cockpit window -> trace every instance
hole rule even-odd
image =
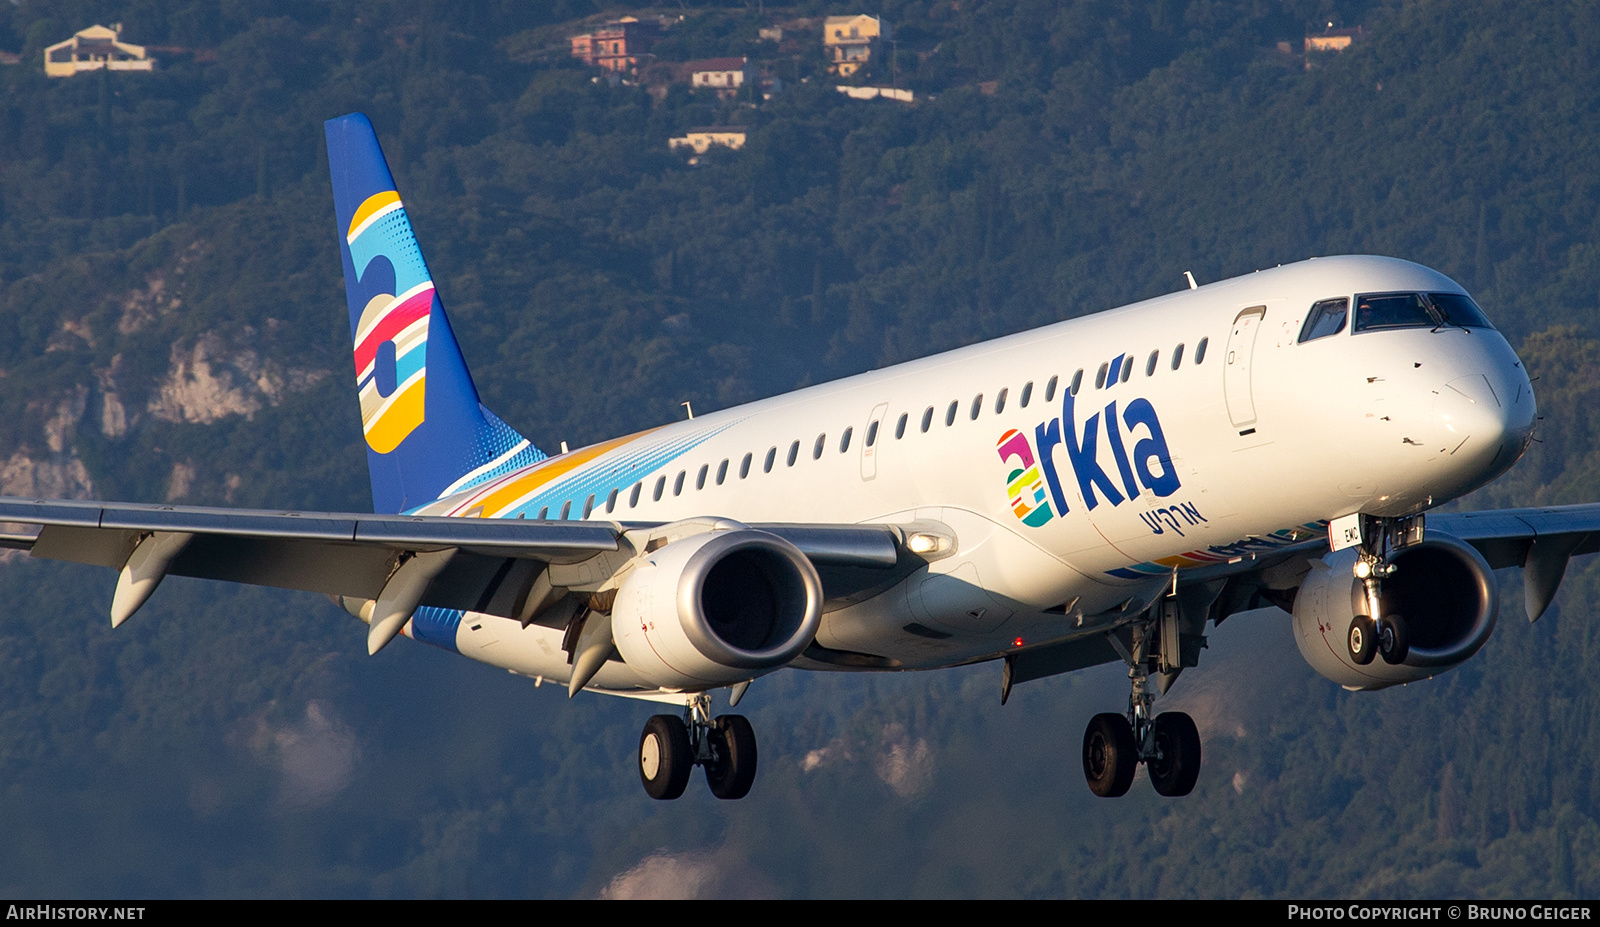
[[[1298,340],[1302,343],[1342,332],[1346,328],[1349,302],[1348,298],[1320,300],[1312,306],[1304,324]]]
[[[1463,294],[1445,293],[1393,293],[1358,295],[1354,331],[1359,332],[1389,329],[1418,328],[1493,328],[1490,323],[1470,297]]]
[[[1358,333],[1366,331],[1411,328],[1432,328],[1439,324],[1422,295],[1415,293],[1375,294],[1358,296],[1354,330]]]
[[[1468,328],[1494,328],[1481,310],[1471,298],[1465,294],[1443,293],[1428,293],[1428,298],[1445,325]]]

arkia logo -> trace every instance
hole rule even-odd
[[[1116,506],[1147,491],[1158,497],[1167,497],[1181,488],[1159,419],[1149,400],[1138,397],[1119,410],[1116,399],[1088,416],[1080,426],[1076,418],[1075,397],[1069,389],[1063,395],[1061,415],[1036,425],[1032,438],[1017,429],[1008,430],[997,442],[997,454],[1008,467],[1007,490],[1014,515],[1029,527],[1039,527],[1070,510],[1054,458],[1058,445],[1064,451],[1086,509],[1093,510],[1102,500]],[[1100,457],[1102,421],[1111,470],[1107,470]]]

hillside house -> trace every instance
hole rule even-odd
[[[593,32],[571,37],[571,55],[587,64],[618,73],[635,73],[651,59],[650,50],[661,37],[663,26],[660,20],[642,20],[629,16],[608,23]]]
[[[909,103],[914,101],[914,92],[908,89],[901,89],[885,87],[860,87],[841,85],[835,88],[840,93],[858,100],[881,99],[889,99]]]
[[[746,139],[746,126],[719,126],[693,128],[689,129],[684,137],[669,138],[670,149],[690,148],[698,155],[703,154],[713,146],[721,146],[736,150],[744,146]]]
[[[124,71],[152,71],[155,63],[148,55],[145,47],[120,41],[121,23],[116,23],[109,27],[95,25],[79,31],[69,39],[47,47],[44,51],[46,76],[56,78],[71,77],[81,72],[101,70]]]
[[[1330,24],[1328,29],[1318,35],[1307,35],[1304,40],[1304,49],[1305,53],[1316,52],[1343,51],[1364,37],[1362,27],[1334,29]]]
[[[831,71],[841,77],[850,77],[870,60],[880,41],[889,39],[889,24],[877,18],[862,14],[853,16],[828,16],[824,22],[824,49]]]
[[[750,66],[747,57],[726,57],[691,62],[684,68],[690,73],[690,86],[695,89],[714,89],[721,98],[733,97],[749,77]]]

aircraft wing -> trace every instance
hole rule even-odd
[[[1600,503],[1565,506],[1428,514],[1428,529],[1436,529],[1473,544],[1494,569],[1525,565],[1534,547],[1565,548],[1566,556],[1600,552]]]
[[[1600,552],[1600,504],[1576,505],[1427,514],[1426,531],[1447,534],[1477,549],[1491,569],[1522,568],[1524,572],[1525,606],[1530,621],[1537,620],[1554,597],[1571,556]],[[1263,601],[1256,593],[1265,586],[1292,589],[1292,585],[1276,583],[1269,572],[1278,569],[1286,576],[1296,576],[1305,570],[1295,564],[1327,555],[1327,539],[1322,537],[1268,551],[1249,553],[1225,563],[1182,570],[1178,582],[1185,587],[1204,586],[1226,580],[1240,580],[1248,594],[1223,598],[1220,609],[1212,610],[1219,621],[1233,611],[1256,607]]]
[[[1571,556],[1600,552],[1600,503],[1562,506],[1427,514],[1427,531],[1447,534],[1476,548],[1492,569],[1523,568],[1526,614],[1531,622],[1543,614],[1558,589]],[[1178,601],[1186,635],[1200,636],[1207,618],[1220,622],[1233,613],[1267,605],[1292,606],[1294,588],[1310,562],[1328,554],[1328,541],[1324,535],[1279,548],[1245,552],[1227,562],[1183,569],[1178,576]],[[1042,678],[1121,659],[1109,633],[1038,647],[1009,656],[1008,684]],[[1123,612],[1143,611],[1152,601],[1130,600]]]
[[[142,562],[171,553],[157,569],[150,587],[168,574],[308,591],[360,600],[378,598],[407,556],[453,550],[444,566],[430,578],[418,604],[526,618],[526,596],[544,574],[546,593],[594,589],[634,555],[629,532],[647,532],[655,525],[588,521],[545,521],[277,511],[181,506],[33,500],[0,497],[0,523],[40,527],[36,536],[25,532],[0,535],[0,546],[29,550],[32,556],[124,570],[124,581]],[[912,559],[903,552],[902,533],[894,527],[871,525],[751,525],[789,540],[816,565],[828,598],[849,597],[903,575]],[[151,552],[134,558],[143,545]]]
[[[1428,528],[1452,535],[1474,546],[1494,569],[1519,566],[1523,568],[1526,612],[1530,622],[1538,619],[1554,597],[1571,556],[1600,552],[1600,504],[1577,505],[1434,514],[1428,516]]]
[[[1553,598],[1571,556],[1600,552],[1600,504],[1577,505],[1426,514],[1426,531],[1447,534],[1476,548],[1492,569],[1523,567],[1529,620],[1537,620]],[[1180,574],[1180,584],[1201,584],[1234,577],[1258,580],[1264,571],[1297,560],[1318,558],[1327,554],[1327,538],[1319,538],[1275,550],[1249,554],[1226,563],[1187,569]]]

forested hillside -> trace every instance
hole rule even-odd
[[[1473,292],[1537,377],[1541,440],[1511,473],[1464,506],[1600,501],[1600,10],[1590,3],[1099,0],[883,0],[875,5],[680,2],[661,6],[416,0],[29,0],[0,4],[0,90],[0,493],[357,511],[369,506],[321,122],[352,110],[372,116],[485,402],[544,448],[583,443],[716,408],[1181,288],[1185,269],[1207,281],[1324,253],[1385,253],[1437,267]],[[1500,628],[1478,658],[1436,680],[1375,694],[1347,694],[1303,665],[1279,611],[1230,618],[1164,704],[1191,711],[1206,737],[1206,768],[1190,799],[1092,799],[1076,769],[1083,722],[1127,697],[1116,666],[1022,685],[1002,710],[998,666],[895,676],[778,674],[755,683],[743,705],[763,733],[760,776],[750,800],[720,804],[698,789],[669,806],[647,800],[632,769],[643,706],[556,691],[408,642],[366,658],[361,625],[321,598],[169,580],[137,619],[112,634],[106,617],[114,576],[10,555],[0,571],[0,893],[15,896],[630,896],[1595,896],[1600,881],[1600,689],[1587,674],[1600,650],[1600,565],[1576,562],[1552,612],[1530,627],[1509,572]],[[570,58],[567,38],[623,13],[670,15],[662,60],[747,54],[780,79],[767,100],[613,82]],[[895,52],[853,82],[911,88],[914,103],[845,98],[823,68],[820,17],[863,11],[895,24]],[[41,50],[90,24],[115,22],[160,60],[155,72],[45,78]],[[697,125],[747,125],[748,145],[690,161],[666,141]],[[1330,22],[1363,29],[1347,52],[1301,55],[1300,39]]]

